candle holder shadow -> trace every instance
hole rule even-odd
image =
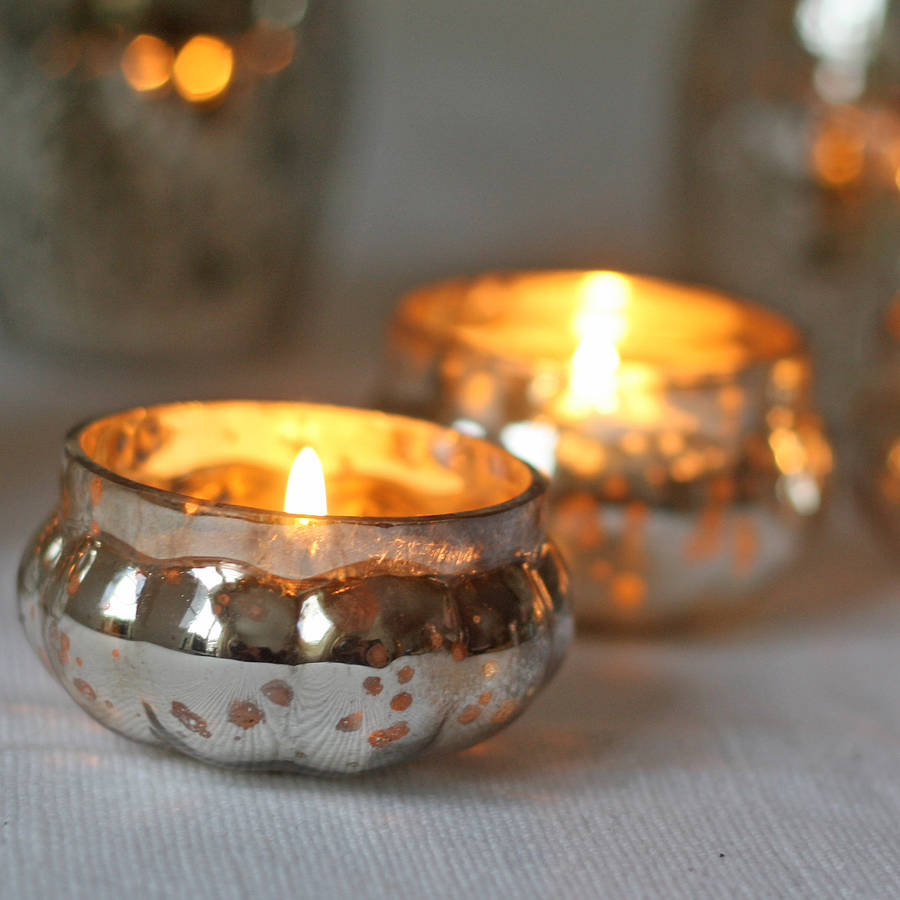
[[[304,404],[227,401],[140,408],[100,419],[72,431],[68,438],[60,504],[25,551],[19,574],[19,612],[29,641],[76,702],[101,723],[132,739],[161,744],[210,763],[243,768],[338,774],[365,771],[429,752],[463,748],[484,739],[518,716],[558,667],[573,636],[565,572],[544,531],[545,479],[500,448],[424,422],[374,412]],[[291,459],[304,444],[317,447],[337,503],[336,515],[302,517],[252,505],[282,489]]]
[[[578,621],[588,626],[651,629],[716,617],[758,593],[799,554],[808,528],[823,507],[832,466],[831,447],[810,401],[811,365],[802,337],[788,321],[766,310],[706,289],[613,272],[560,271],[485,275],[436,284],[413,291],[401,301],[389,329],[388,405],[491,439],[551,475],[551,530],[569,564]]]

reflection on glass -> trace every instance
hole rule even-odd
[[[314,593],[305,599],[301,608],[297,626],[299,638],[304,644],[317,645],[328,633],[333,628],[333,624],[321,607],[322,594]]]
[[[134,622],[136,617],[138,599],[147,577],[136,569],[130,568],[119,572],[110,581],[104,591],[101,602],[101,607],[108,617],[116,619],[124,623]]]

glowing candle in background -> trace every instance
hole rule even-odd
[[[576,609],[584,622],[648,626],[739,601],[796,555],[805,522],[818,512],[831,462],[830,448],[809,405],[810,366],[799,333],[781,317],[709,290],[609,271],[512,273],[448,282],[416,290],[403,300],[391,325],[387,392],[393,405],[493,439],[553,477],[553,526],[573,568]]]

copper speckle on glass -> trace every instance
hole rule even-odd
[[[479,701],[478,701],[481,706],[487,706],[491,701],[493,695],[491,691],[484,691],[479,697]]]
[[[404,684],[408,683],[412,678],[415,672],[414,668],[407,665],[400,669],[397,674],[398,683]]]
[[[621,475],[612,475],[602,480],[602,486],[603,492],[610,500],[625,500],[629,493],[629,488],[628,483],[625,477]]]
[[[380,748],[400,739],[409,734],[408,722],[402,721],[393,725],[386,729],[373,731],[369,734],[368,739],[370,745],[376,748]]]
[[[256,621],[260,621],[266,618],[266,610],[261,604],[255,603],[246,610],[246,614],[249,619]]]
[[[89,490],[89,495],[92,506],[96,506],[99,504],[102,497],[103,489],[103,482],[98,476],[94,476],[91,480]]]
[[[340,719],[335,727],[337,731],[346,732],[354,732],[360,729],[362,724],[363,714],[360,710]]]
[[[482,668],[482,672],[485,679],[492,679],[497,674],[499,667],[497,663],[493,661],[487,661]]]
[[[275,679],[263,685],[261,691],[268,700],[273,703],[280,706],[286,707],[292,702],[294,694],[292,688],[284,681],[280,679]]]
[[[113,649],[112,651],[112,655],[114,659],[118,659],[120,655],[120,651],[117,649]]]
[[[811,166],[820,183],[829,188],[838,189],[846,188],[859,180],[863,171],[866,154],[867,123],[859,111],[850,107],[840,107],[822,118],[818,124],[811,150]]]
[[[64,665],[69,663],[70,659],[69,651],[70,645],[70,640],[67,634],[63,632],[59,632],[59,637],[58,656],[60,663]]]
[[[186,501],[184,504],[184,512],[188,515],[192,515],[196,514],[199,509],[199,504],[193,501]]]
[[[496,724],[501,724],[507,722],[516,712],[518,708],[518,702],[513,699],[508,699],[502,704],[492,717],[491,721]]]
[[[694,562],[713,557],[717,552],[722,532],[723,510],[721,506],[717,504],[708,506],[702,511],[697,524],[685,547],[685,559]]]
[[[83,661],[80,657],[76,657],[75,662],[77,666],[81,666],[83,665]]]
[[[111,700],[106,700],[104,701],[104,705],[106,708],[111,710],[114,709],[114,705]]]
[[[737,520],[735,527],[734,560],[734,571],[736,575],[746,574],[752,566],[758,550],[758,539],[755,524],[748,518],[742,517]]]
[[[265,715],[262,710],[250,701],[242,701],[236,700],[231,703],[228,715],[228,721],[232,724],[242,729],[247,730],[254,727],[261,722],[265,720]]]
[[[206,720],[190,710],[186,705],[178,701],[172,701],[170,713],[190,731],[197,734],[202,737],[209,738],[212,734],[208,729],[208,724]]]
[[[80,678],[75,678],[72,683],[75,687],[84,698],[90,701],[96,700],[96,693],[91,685],[86,681]]]
[[[181,582],[182,576],[182,571],[176,567],[172,567],[163,570],[161,574],[164,581],[168,584],[177,584]]]
[[[387,651],[381,643],[376,641],[370,646],[366,652],[366,660],[369,665],[376,668],[382,668],[388,664],[389,660],[389,656]]]
[[[647,452],[649,442],[647,436],[643,433],[639,431],[630,431],[624,433],[620,438],[619,443],[622,449],[626,454],[636,456],[641,455]]]
[[[610,579],[610,594],[615,605],[622,610],[635,610],[641,607],[644,601],[646,593],[646,586],[644,581],[638,574],[631,572],[619,572]]]
[[[369,676],[363,682],[363,687],[366,692],[375,697],[383,691],[383,685],[380,677],[374,676]]]
[[[725,385],[718,391],[718,404],[723,413],[730,416],[734,416],[739,413],[744,404],[745,398],[745,393],[743,389],[737,385]]]
[[[453,659],[457,661],[461,661],[467,657],[467,651],[465,645],[461,642],[454,642],[451,648],[451,654]]]
[[[396,711],[404,711],[412,704],[413,698],[411,694],[407,692],[402,692],[397,694],[391,699],[390,704],[391,708]]]
[[[480,715],[482,711],[480,707],[475,705],[467,705],[458,716],[458,722],[464,725],[469,724],[477,719]]]

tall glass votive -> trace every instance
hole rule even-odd
[[[68,438],[60,503],[24,553],[19,576],[19,611],[28,639],[74,700],[102,724],[130,738],[160,744],[210,763],[235,767],[340,774],[372,769],[434,751],[458,749],[485,739],[515,718],[556,670],[572,638],[566,575],[544,531],[545,478],[500,448],[433,424],[377,412],[307,404],[234,401],[141,407],[75,428]]]
[[[552,529],[571,567],[576,614],[586,624],[648,627],[724,609],[750,597],[798,555],[807,527],[821,509],[832,462],[831,448],[810,402],[811,364],[801,336],[789,322],[766,310],[707,289],[607,271],[554,271],[487,275],[441,283],[413,291],[401,301],[390,326],[387,392],[392,405],[492,439],[552,476]]]

